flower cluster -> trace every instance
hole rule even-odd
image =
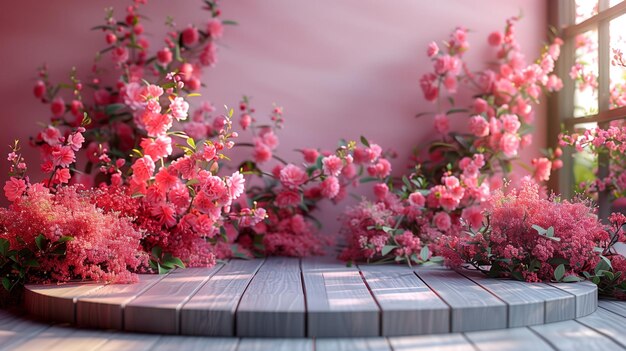
[[[607,241],[609,236],[595,214],[595,210],[588,201],[567,201],[554,197],[546,197],[542,194],[538,185],[531,180],[525,179],[519,189],[513,189],[507,194],[499,190],[495,192],[489,201],[485,210],[487,218],[484,225],[477,230],[470,229],[461,235],[454,237],[446,237],[441,244],[441,252],[449,266],[456,267],[467,264],[484,271],[492,277],[510,277],[521,280],[531,281],[575,281],[600,260],[599,251],[595,249],[599,243]]]
[[[607,191],[614,197],[622,197],[626,196],[626,160],[625,154],[626,148],[626,128],[621,121],[613,121],[609,127],[605,129],[598,127],[587,129],[580,133],[566,134],[562,132],[559,136],[559,141],[562,146],[571,146],[578,152],[586,151],[597,157],[605,154],[610,161],[608,174],[604,177],[598,177],[592,181],[579,183],[580,189],[591,195],[600,192]]]
[[[236,237],[237,253],[250,253],[254,255],[274,255],[303,256],[324,253],[324,248],[328,246],[332,238],[318,234],[319,224],[314,215],[321,201],[339,202],[346,197],[349,186],[358,184],[358,177],[366,173],[377,180],[387,177],[391,171],[390,163],[384,158],[381,147],[362,138],[362,146],[357,147],[355,142],[341,142],[339,147],[333,151],[321,151],[315,148],[304,148],[299,150],[302,156],[302,163],[288,163],[276,154],[276,149],[279,143],[277,133],[284,126],[283,108],[275,106],[272,111],[269,124],[258,124],[248,98],[244,97],[240,105],[240,126],[252,134],[252,143],[238,143],[238,145],[252,148],[251,159],[245,161],[239,166],[243,173],[251,176],[250,185],[246,190],[247,202],[265,210],[268,216],[265,221],[238,227],[240,235]],[[272,164],[270,170],[264,170],[266,164]],[[232,206],[237,212],[241,212],[237,206]]]
[[[502,179],[509,174],[520,150],[532,143],[533,104],[538,103],[541,93],[559,90],[563,84],[552,72],[560,51],[561,40],[555,37],[534,63],[526,64],[514,34],[518,17],[508,19],[504,32],[492,32],[487,42],[495,48],[495,66],[479,72],[471,72],[462,57],[469,47],[466,29],[459,27],[454,30],[442,49],[434,41],[428,45],[427,54],[433,62],[433,71],[422,76],[420,83],[426,101],[436,101],[438,109],[443,109],[446,98],[453,106],[455,95],[466,85],[475,90],[468,105],[434,113],[434,129],[442,138],[419,147],[414,157],[415,166],[413,172],[399,179],[387,178],[375,187],[376,203],[365,201],[359,206],[347,212],[343,221],[349,246],[341,256],[347,260],[394,260],[418,263],[428,259],[426,252],[438,254],[439,238],[443,236],[456,237],[460,231],[462,219],[476,229],[482,225],[484,202],[489,198],[492,190],[502,187]],[[549,180],[551,170],[562,166],[560,149],[546,151],[545,156],[533,160],[533,177],[538,181]],[[451,131],[450,117],[459,114],[468,116],[465,132]],[[419,246],[431,248],[424,250],[425,254],[411,256]],[[398,238],[407,236],[409,231],[417,238],[413,241]],[[379,218],[381,223],[372,223],[371,218]],[[418,150],[427,150],[426,156]]]

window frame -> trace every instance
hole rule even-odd
[[[556,73],[563,80],[563,89],[549,100],[548,109],[549,116],[558,116],[558,118],[548,118],[548,133],[552,146],[556,146],[557,137],[562,127],[569,131],[573,131],[574,125],[594,122],[604,129],[612,120],[626,119],[626,106],[610,109],[610,68],[611,60],[609,27],[611,20],[626,14],[626,1],[617,4],[609,8],[609,0],[598,0],[598,14],[594,15],[580,23],[575,24],[576,10],[575,0],[559,0],[550,2],[548,11],[549,17],[549,22],[553,27],[561,29],[560,34],[564,42],[561,51],[561,56],[555,68]],[[598,113],[574,118],[574,97],[575,83],[569,76],[569,72],[574,63],[575,53],[575,39],[578,35],[597,28],[598,38]],[[571,150],[564,150],[563,157],[563,167],[549,186],[554,190],[567,198],[571,198],[573,194],[573,159]],[[610,211],[610,195],[606,192],[600,192],[598,196],[599,218],[607,218]],[[599,161],[598,174],[601,178],[608,175],[609,161],[608,157],[601,157]]]

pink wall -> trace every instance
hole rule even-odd
[[[472,46],[467,56],[471,67],[482,68],[483,57],[492,50],[486,44],[486,37],[492,30],[502,30],[506,18],[521,13],[525,16],[518,26],[518,38],[529,60],[538,55],[547,27],[546,1],[540,0],[448,0],[444,1],[408,0],[316,0],[229,0],[222,3],[224,18],[238,20],[239,26],[227,28],[222,44],[218,66],[206,73],[208,85],[202,94],[217,106],[235,106],[241,94],[251,95],[259,112],[264,114],[274,101],[285,107],[287,124],[281,138],[281,148],[288,159],[298,160],[292,149],[303,145],[333,147],[339,137],[356,138],[362,133],[383,146],[393,147],[400,152],[395,165],[402,168],[411,147],[433,133],[430,119],[415,120],[414,113],[431,109],[432,105],[422,99],[418,81],[421,74],[431,69],[424,48],[432,40],[442,41],[456,25],[463,25],[470,29],[469,39]],[[87,29],[102,22],[104,7],[112,6],[121,11],[129,1],[119,0],[22,0],[13,2],[0,13],[0,55],[3,65],[0,76],[4,126],[0,130],[0,145],[4,147],[17,137],[24,141],[38,129],[37,123],[48,119],[48,109],[31,98],[36,66],[46,61],[54,77],[63,77],[73,64],[82,72],[89,69],[93,54],[105,44],[102,35]],[[166,15],[172,15],[181,26],[204,19],[205,13],[198,10],[200,1],[180,1],[151,0],[147,8],[153,24],[162,24]],[[545,145],[545,109],[540,107],[537,122],[536,147]],[[36,168],[37,154],[31,150],[26,155],[32,169]],[[6,178],[6,163],[3,156],[1,185]]]

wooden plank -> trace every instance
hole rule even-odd
[[[493,279],[475,271],[464,271],[461,273],[489,291],[505,302],[508,306],[508,328],[540,324],[572,319],[575,318],[576,309],[574,296],[566,292],[543,283],[530,283],[513,280],[503,279]]]
[[[569,293],[575,296],[576,302],[576,318],[582,317],[591,314],[597,309],[598,299],[598,293],[596,285],[588,281],[581,281],[583,282],[571,283],[548,283],[551,285]]]
[[[313,351],[313,339],[264,339],[260,338],[252,339],[245,339],[245,338],[240,341],[237,351],[264,351],[268,350],[277,351]]]
[[[45,349],[48,351],[94,351],[104,345],[108,341],[112,334],[107,332],[67,328],[73,331],[68,336],[63,338],[57,343],[50,347]]]
[[[480,351],[524,351],[528,350],[539,351],[550,351],[554,349],[541,338],[527,328],[513,328],[509,329],[465,333],[465,335]]]
[[[242,337],[305,337],[305,299],[302,285],[299,258],[273,257],[267,259],[255,275],[242,297],[236,313],[236,335]]]
[[[626,318],[600,307],[596,312],[584,317],[578,318],[576,321],[608,337],[621,346],[626,348],[626,338],[623,337],[626,335]]]
[[[457,332],[496,329],[507,328],[507,308],[506,304],[478,285],[457,272],[442,268],[419,268],[415,271],[419,277],[451,307],[451,332]]]
[[[343,338],[339,339],[333,338],[320,338],[315,340],[315,351],[392,351],[386,338]]]
[[[152,286],[165,277],[165,275],[149,274],[139,275],[139,282],[132,284],[111,284],[82,296],[77,299],[76,308],[76,321],[78,325],[88,327],[104,329],[110,329],[123,330],[123,311],[126,305]]]
[[[336,260],[330,261],[322,261],[318,258],[303,258],[303,277],[306,294],[308,337],[368,337],[380,335],[380,310],[364,281],[359,271],[354,267],[346,267],[345,263]]]
[[[0,310],[0,349],[8,348],[12,345],[15,345],[31,339],[43,332],[50,327],[50,325],[30,320],[21,315],[17,315]]]
[[[156,335],[146,334],[124,333],[116,333],[110,335],[108,341],[95,351],[147,351],[152,349],[160,340],[160,336]]]
[[[626,317],[626,301],[625,301],[603,299],[598,301],[598,306],[605,309],[624,317]]]
[[[181,309],[181,333],[185,335],[233,336],[235,329],[235,313],[240,300],[245,290],[259,268],[263,263],[262,259],[256,260],[231,260],[204,285]]]
[[[126,305],[124,312],[124,329],[130,331],[150,332],[168,334],[178,334],[180,329],[179,310],[186,301],[216,272],[223,266],[219,264],[210,268],[188,268],[175,270]]]
[[[235,351],[237,347],[239,340],[238,338],[213,338],[185,336],[162,336],[154,347],[149,351],[169,351],[173,350],[188,351],[204,351],[208,350],[231,351]]]
[[[552,345],[555,349],[564,351],[569,350],[579,350],[583,351],[590,350],[622,350],[623,348],[605,336],[588,327],[585,326],[575,321],[570,320],[561,322],[534,326],[530,328],[540,335]]]
[[[26,285],[24,292],[24,307],[28,312],[41,318],[47,321],[75,323],[75,305],[76,299],[80,296],[91,293],[105,286],[103,284],[87,283],[70,283],[60,285],[56,284],[44,285]]]
[[[420,279],[414,273],[412,269],[404,265],[360,265],[359,267],[371,291],[382,310],[382,336],[418,335],[440,333],[450,332],[450,307],[444,302]]]
[[[392,337],[388,338],[392,348],[395,351],[475,351],[475,349],[463,335],[457,333],[455,334],[431,335],[426,336],[404,337]]]

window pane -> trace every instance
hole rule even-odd
[[[598,163],[597,157],[596,157],[587,150],[582,151],[584,152],[575,152],[573,155],[573,167],[574,181],[573,188],[575,192],[579,192],[584,188],[587,183],[595,181],[595,172],[597,171]],[[587,129],[595,128],[598,124],[594,123],[586,123],[584,124],[577,124],[575,127],[576,132],[582,134]]]
[[[574,117],[579,117],[598,113],[598,39],[597,30],[592,30],[579,35],[575,37],[576,53],[575,63],[570,70],[570,77],[575,80],[574,103]]]
[[[626,49],[626,15],[623,15],[611,21],[609,29],[611,53],[612,57],[610,69],[610,108],[626,106],[626,69],[623,64],[620,53],[623,53]]]
[[[576,0],[576,15],[575,22],[576,24],[580,23],[594,15],[598,14],[598,0]]]

